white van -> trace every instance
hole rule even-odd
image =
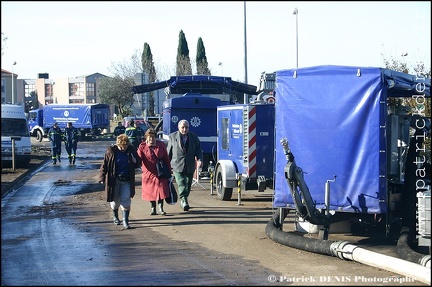
[[[15,143],[15,162],[22,165],[26,165],[30,163],[32,147],[31,147],[30,134],[28,130],[28,123],[23,106],[8,104],[1,104],[1,157],[2,163],[12,163],[12,139]]]

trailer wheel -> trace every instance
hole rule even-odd
[[[216,187],[218,198],[222,200],[223,201],[227,201],[231,199],[232,195],[233,188],[228,188],[223,186],[223,178],[221,170],[219,168],[216,174],[216,179],[215,184],[216,182]]]
[[[36,133],[36,140],[40,142],[42,142],[43,138],[42,133],[40,130],[37,130]]]

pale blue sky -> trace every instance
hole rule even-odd
[[[187,40],[191,59],[195,60],[197,40],[202,37],[208,62],[213,75],[226,76],[239,81],[245,82],[244,41],[244,1],[218,2],[179,2],[159,1],[86,2],[1,1],[1,31],[8,37],[2,58],[2,68],[11,71],[13,62],[17,62],[13,69],[19,78],[36,78],[38,73],[50,73],[50,78],[71,77],[98,72],[109,76],[111,64],[128,60],[137,50],[141,51],[146,41],[150,46],[158,74],[163,81],[174,75],[179,33],[183,29]],[[431,38],[431,1],[405,2],[346,2],[246,1],[247,55],[247,76],[249,84],[258,85],[261,72],[296,68],[296,17],[293,13],[294,7],[298,8],[298,51],[299,67],[323,65],[340,65],[374,67],[383,67],[383,56],[405,61],[410,65],[422,60],[430,70]],[[407,57],[400,57],[403,52],[409,53]]]

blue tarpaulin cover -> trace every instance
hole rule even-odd
[[[410,97],[416,94],[430,96],[430,79],[419,78],[414,76],[381,68],[337,66],[317,66],[315,67],[276,71],[276,93],[275,155],[275,196],[274,207],[288,207],[294,204],[287,181],[284,176],[284,168],[287,162],[280,141],[283,137],[287,139],[297,165],[303,170],[305,180],[317,208],[325,208],[325,183],[337,176],[336,181],[330,184],[330,210],[350,212],[386,213],[386,151],[385,130],[387,111],[387,97]]]

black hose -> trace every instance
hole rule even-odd
[[[398,254],[401,258],[401,259],[422,265],[424,265],[424,261],[428,258],[425,257],[428,257],[430,261],[430,256],[423,254],[417,252],[411,248],[410,242],[412,242],[413,235],[409,227],[403,227],[401,230],[399,238],[397,242],[397,250]]]
[[[416,228],[417,219],[415,210],[417,209],[417,198],[416,194],[417,170],[416,159],[418,155],[418,147],[423,146],[424,138],[422,135],[426,133],[430,133],[430,122],[429,124],[429,130],[425,132],[423,129],[416,129],[416,131],[410,142],[406,160],[405,175],[404,188],[402,198],[403,205],[401,209],[402,215],[402,226],[397,243],[397,251],[399,256],[403,259],[418,264],[423,265],[430,260],[430,255],[425,255],[417,252],[411,248]],[[415,119],[414,116],[411,123],[411,127],[415,127]]]
[[[331,246],[334,241],[316,239],[304,237],[296,233],[292,232],[285,232],[277,228],[280,226],[279,219],[279,208],[274,214],[273,218],[267,223],[266,228],[266,233],[269,238],[278,243],[298,249],[321,254],[335,256],[331,250]]]
[[[342,257],[336,254],[332,250],[337,245],[337,241],[324,240],[318,239],[308,238],[294,232],[285,232],[279,229],[281,228],[280,219],[280,207],[274,214],[271,220],[266,224],[266,233],[269,238],[280,244],[310,252],[326,255],[335,256],[343,259],[343,255]],[[425,266],[426,266],[431,259],[430,255],[425,255],[412,250],[409,243],[411,242],[412,236],[408,227],[404,227],[401,231],[399,239],[397,243],[397,250],[400,257],[404,260]],[[287,213],[285,213],[284,218],[286,217]]]

